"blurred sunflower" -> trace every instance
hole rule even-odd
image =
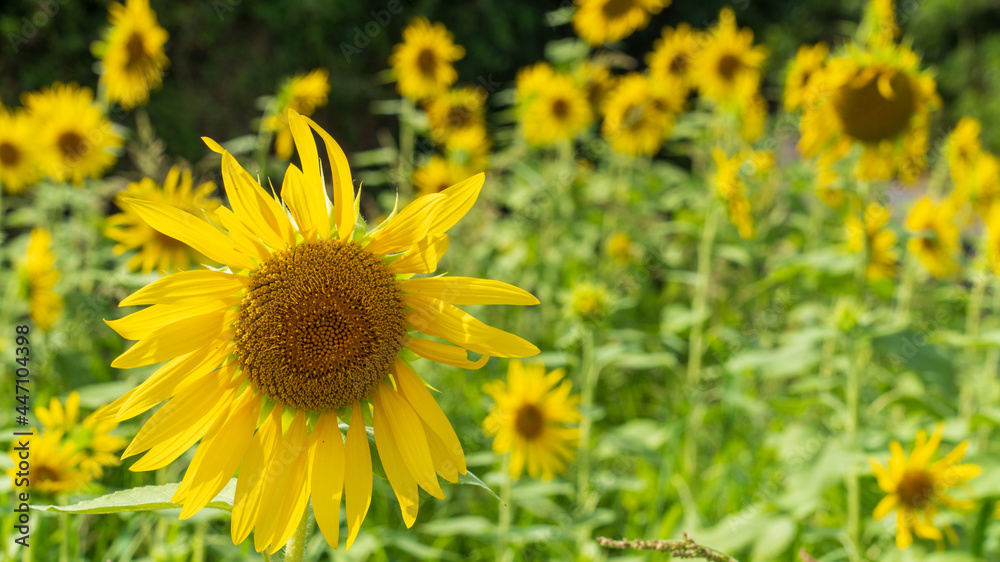
[[[606,65],[595,61],[585,60],[575,66],[573,70],[573,75],[579,85],[585,92],[593,114],[598,115],[608,93],[612,90],[615,84],[615,79],[611,74]]]
[[[800,45],[796,57],[789,66],[785,82],[784,97],[784,108],[790,112],[813,102],[818,90],[814,82],[818,72],[824,68],[829,49],[825,43],[820,42],[814,45]]]
[[[461,167],[449,160],[439,155],[432,155],[426,164],[414,169],[412,180],[420,195],[427,195],[441,192],[457,183],[468,176]]]
[[[727,7],[721,10],[718,21],[705,35],[702,46],[692,61],[690,73],[701,95],[721,104],[729,104],[751,96],[757,92],[761,77],[763,64],[767,56],[767,50],[761,46],[754,46],[753,33],[749,28],[737,28],[735,15],[732,9]]]
[[[906,220],[905,225],[908,230],[913,233],[908,242],[908,251],[916,256],[934,277],[942,278],[957,270],[958,266],[954,256],[959,252],[959,233],[954,221],[956,209],[948,200],[935,204],[927,195],[915,203]]]
[[[699,49],[699,45],[702,40],[700,31],[692,28],[688,23],[681,23],[675,28],[663,27],[661,38],[654,42],[654,50],[646,55],[646,62],[648,66],[650,75],[658,79],[668,80],[687,90],[691,88],[693,79],[691,73],[692,63]]]
[[[456,88],[434,97],[427,101],[425,108],[430,126],[430,134],[435,143],[452,148],[462,148],[471,149],[469,137],[476,135],[469,130],[478,129],[482,131],[481,136],[485,136],[484,98],[475,88],[469,87]]]
[[[23,269],[23,273],[27,290],[30,318],[40,330],[49,331],[63,310],[63,300],[53,289],[60,279],[60,273],[54,268],[55,258],[51,251],[51,235],[48,230],[36,228],[30,234]]]
[[[619,264],[627,264],[633,261],[635,254],[634,242],[628,234],[623,232],[617,232],[608,238],[605,244],[605,250],[609,258]]]
[[[113,420],[109,420],[96,412],[81,421],[79,405],[80,397],[78,392],[72,391],[66,401],[65,406],[55,397],[51,398],[48,407],[37,407],[35,416],[43,426],[43,433],[59,432],[63,437],[65,442],[72,443],[76,451],[83,453],[84,457],[79,461],[79,465],[91,478],[101,478],[105,466],[118,466],[121,462],[117,453],[127,445],[127,439],[111,435],[117,424]]]
[[[393,74],[397,81],[397,89],[400,94],[418,101],[442,93],[457,80],[457,73],[451,63],[462,58],[465,53],[464,48],[454,44],[452,34],[440,23],[431,24],[426,18],[418,17],[413,20],[403,32],[403,43],[395,45],[389,61]]]
[[[866,42],[874,46],[883,46],[892,45],[898,37],[900,30],[896,20],[896,8],[894,0],[872,0],[866,5],[864,21],[862,25],[863,33],[866,37]]]
[[[650,156],[656,153],[675,124],[675,114],[668,110],[683,107],[682,91],[678,88],[654,88],[648,78],[638,73],[632,73],[621,78],[606,100],[604,110],[605,117],[602,127],[602,136],[611,143],[611,148],[617,152],[633,155],[645,155]]]
[[[579,396],[571,394],[571,382],[564,379],[564,370],[558,369],[546,374],[543,364],[524,365],[515,359],[509,365],[507,382],[496,380],[484,385],[483,391],[495,401],[482,425],[487,436],[494,436],[493,451],[501,455],[510,453],[510,473],[513,479],[519,479],[526,467],[529,475],[534,478],[539,477],[547,481],[566,471],[566,465],[573,457],[579,441],[579,429],[568,425],[580,422]]]
[[[289,111],[289,123],[303,169],[289,164],[280,194],[291,216],[218,143],[205,139],[210,148],[222,154],[223,181],[234,211],[221,207],[215,212],[226,231],[221,231],[176,208],[160,203],[128,199],[124,201],[154,228],[189,245],[229,269],[182,272],[161,279],[123,300],[121,306],[155,305],[108,324],[125,338],[140,340],[111,364],[117,368],[133,368],[170,360],[145,382],[109,406],[107,415],[127,420],[169,399],[142,428],[123,456],[149,451],[130,470],[152,470],[169,464],[202,439],[172,502],[183,504],[183,520],[202,509],[239,470],[232,517],[232,538],[238,545],[254,530],[254,548],[274,552],[287,542],[302,518],[310,496],[318,525],[331,545],[338,545],[341,497],[345,495],[349,546],[354,542],[372,499],[372,467],[365,421],[370,418],[377,450],[407,526],[414,524],[418,507],[418,486],[439,499],[444,497],[435,473],[454,483],[467,468],[457,435],[422,381],[399,356],[404,348],[430,360],[462,368],[479,368],[490,356],[521,357],[538,354],[538,348],[523,339],[484,324],[455,306],[470,304],[538,304],[537,298],[502,282],[458,277],[410,278],[413,274],[434,272],[449,243],[446,232],[473,206],[485,179],[481,173],[437,194],[421,197],[369,232],[359,218],[347,157],[329,134],[308,118]],[[334,201],[328,201],[314,133],[325,141]],[[345,442],[338,424],[340,414],[350,418]],[[417,337],[417,332],[452,342],[448,344]],[[477,362],[467,358],[467,351],[483,355]]]
[[[33,435],[28,438],[31,455],[29,474],[29,488],[47,493],[67,493],[79,490],[102,475],[104,467],[120,465],[117,453],[126,445],[126,440],[109,434],[118,425],[112,420],[98,420],[99,416],[96,412],[80,422],[79,417],[79,394],[74,390],[67,399],[65,406],[56,398],[51,398],[48,408],[39,406],[36,410],[37,419],[44,425],[41,429],[32,428]],[[11,449],[9,454],[16,468],[19,460],[16,452]],[[12,479],[17,469],[7,470]]]
[[[572,139],[593,122],[593,115],[585,91],[579,87],[569,75],[556,74],[551,77],[542,91],[528,100],[522,112],[521,126],[526,140],[532,145],[546,145]]]
[[[125,6],[114,1],[109,8],[109,20],[112,25],[105,33],[104,43],[95,45],[95,49],[101,60],[102,72],[101,79],[108,101],[119,103],[125,110],[144,105],[148,102],[150,91],[160,86],[164,70],[170,62],[162,49],[168,38],[168,33],[158,25],[155,12],[151,11],[148,0],[126,0]]]
[[[36,132],[36,125],[25,111],[20,109],[10,110],[0,105],[0,184],[5,192],[11,194],[18,194],[41,179],[41,170],[37,161]]]
[[[329,72],[324,68],[318,68],[305,75],[299,74],[284,83],[279,92],[273,109],[266,119],[265,126],[268,130],[276,133],[275,142],[275,152],[278,157],[284,160],[290,160],[293,148],[293,143],[287,120],[287,110],[292,109],[304,116],[311,116],[317,108],[326,105],[330,88],[328,80]]]
[[[24,93],[22,100],[37,128],[36,132],[40,151],[39,158],[45,172],[56,181],[80,184],[87,177],[98,178],[117,161],[114,151],[123,145],[123,139],[113,128],[111,123],[94,103],[93,94],[89,88],[82,88],[73,83],[67,85],[57,83],[38,92]]]
[[[954,188],[948,199],[958,208],[969,202],[984,220],[988,220],[988,216],[1000,197],[1000,160],[994,155],[982,149],[979,137],[981,126],[977,120],[967,117],[963,117],[949,136],[946,145],[948,165]]]
[[[847,216],[845,223],[848,234],[848,248],[855,253],[866,253],[867,260],[866,267],[866,278],[872,281],[894,278],[897,274],[899,265],[898,255],[895,249],[896,241],[896,235],[892,230],[885,228],[891,215],[890,209],[876,203],[870,203],[864,211],[863,222],[852,214]]]
[[[576,11],[573,17],[573,26],[578,36],[595,46],[625,38],[637,30],[646,28],[652,15],[657,14],[664,8],[670,5],[671,0],[576,0]]]
[[[113,250],[116,256],[128,251],[139,250],[128,262],[127,268],[147,274],[155,269],[167,273],[186,270],[195,265],[206,263],[207,259],[179,240],[167,236],[152,228],[125,201],[129,199],[151,201],[172,206],[200,218],[210,215],[220,206],[221,201],[210,196],[216,191],[216,184],[210,181],[193,188],[191,171],[174,166],[169,171],[162,187],[150,178],[144,178],[139,182],[130,183],[125,190],[116,194],[116,204],[123,211],[107,218],[105,224],[105,235],[118,243]]]
[[[860,179],[887,180],[896,175],[905,183],[912,183],[926,166],[930,110],[940,105],[934,79],[919,70],[919,58],[904,46],[891,46],[871,51],[861,50],[855,46],[849,46],[845,53],[828,61],[825,68],[817,72],[810,82],[816,81],[818,90],[813,103],[807,104],[800,123],[801,135],[799,148],[807,156],[819,155],[828,164],[844,159],[856,144],[863,148],[855,173]]]
[[[919,537],[939,541],[943,540],[942,533],[933,520],[939,505],[956,509],[970,509],[976,504],[970,500],[956,500],[944,492],[949,489],[962,484],[981,473],[981,467],[970,464],[958,464],[964,455],[968,444],[967,440],[961,443],[947,455],[938,461],[930,462],[940,444],[944,425],[939,423],[929,440],[924,430],[918,431],[913,451],[908,458],[898,440],[890,443],[891,456],[887,468],[875,459],[869,461],[877,479],[879,488],[887,494],[879,503],[872,514],[875,519],[881,519],[895,509],[897,526],[896,543],[900,549],[907,549],[913,542],[913,531]]]
[[[93,481],[93,476],[80,465],[86,458],[86,454],[77,450],[73,443],[64,441],[64,434],[60,431],[34,435],[19,439],[27,442],[30,449],[30,462],[28,472],[28,484],[25,488],[48,494],[69,493],[79,490]],[[8,454],[14,467],[22,460],[18,456],[18,452],[11,449]],[[6,471],[11,480],[15,482],[17,468],[11,468]]]
[[[600,283],[582,282],[575,284],[569,296],[569,311],[572,316],[588,322],[599,322],[611,312],[612,306],[612,297],[606,286]]]
[[[765,152],[742,151],[729,158],[722,149],[717,147],[712,150],[712,155],[716,170],[713,181],[720,197],[726,202],[730,221],[737,229],[741,239],[752,239],[755,235],[755,225],[749,200],[746,194],[748,186],[740,173],[745,163],[751,163],[755,173],[760,174],[766,172],[773,162]]]

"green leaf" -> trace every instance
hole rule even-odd
[[[33,509],[66,513],[97,514],[149,511],[168,509],[177,509],[182,506],[169,502],[178,487],[178,483],[156,486],[147,486],[116,492],[67,506],[50,505],[44,506],[32,506]],[[207,507],[232,512],[236,482],[233,478],[213,500],[208,503]]]

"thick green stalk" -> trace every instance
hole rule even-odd
[[[299,524],[288,543],[285,546],[285,551],[284,562],[303,562],[307,540],[307,535],[308,527],[311,511],[311,505],[303,515]]]
[[[687,371],[687,381],[689,385],[694,386],[699,382],[701,374],[702,357],[704,344],[703,340],[705,320],[707,314],[708,294],[713,246],[718,224],[719,206],[716,201],[712,200],[709,205],[702,231],[698,251],[698,259],[695,292],[692,304],[692,310],[695,322],[691,330]]]
[[[868,360],[869,351],[865,343],[854,341],[848,347],[852,352],[855,359],[852,365],[848,368],[845,393],[846,397],[846,410],[845,431],[849,450],[856,451],[858,447],[858,422],[860,379],[860,374]],[[860,493],[858,468],[852,463],[849,467],[846,476],[847,508],[847,530],[852,546],[849,556],[852,562],[860,561],[861,544],[860,539]]]
[[[508,538],[511,526],[513,506],[511,502],[512,490],[512,479],[510,473],[510,453],[502,455],[500,493],[502,503],[499,507],[499,515],[496,554],[496,561],[501,562],[510,562],[513,558],[513,553],[508,543]]]
[[[594,393],[597,381],[597,371],[594,364],[594,334],[592,329],[586,328],[582,337],[581,346],[581,378],[582,382],[580,436],[577,465],[578,466],[577,503],[582,510],[586,504],[589,495],[590,467],[590,432],[592,424],[592,413]]]

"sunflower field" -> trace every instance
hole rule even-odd
[[[0,14],[4,79],[0,87],[0,438],[9,452],[0,456],[0,561],[622,560],[1000,562],[1000,103],[1000,13],[986,0],[688,3],[665,0],[568,0],[561,3],[393,1],[357,3],[214,1],[190,2],[26,0],[7,3]]]

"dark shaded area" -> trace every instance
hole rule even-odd
[[[274,92],[285,77],[321,66],[329,68],[331,80],[330,103],[315,116],[351,151],[375,147],[378,127],[395,127],[390,118],[370,114],[370,101],[395,97],[394,85],[381,82],[393,44],[399,42],[408,19],[421,14],[446,25],[468,53],[458,64],[460,83],[510,83],[518,68],[542,59],[546,41],[573,36],[571,26],[549,27],[544,14],[563,5],[558,2],[480,0],[453,2],[434,0],[384,0],[364,2],[225,0],[154,1],[152,7],[170,35],[166,51],[172,63],[161,89],[153,93],[148,109],[157,132],[167,142],[167,152],[195,160],[205,153],[199,136],[227,139],[252,131],[252,122],[260,113],[255,99]],[[942,0],[925,0],[919,3],[900,2],[900,19],[929,64],[938,67],[939,88],[950,111],[942,124],[949,126],[963,113],[983,119],[985,143],[996,150],[1000,144],[1000,113],[1000,106],[988,103],[1000,89],[1000,39],[989,34],[1000,27],[1000,15],[984,0],[973,0],[960,8]],[[0,102],[17,105],[19,94],[59,80],[97,87],[90,47],[107,25],[107,2],[79,2],[67,0],[7,0],[0,21],[4,42],[0,52]],[[862,8],[862,2],[741,0],[732,4],[740,24],[754,28],[756,38],[771,49],[766,96],[780,97],[783,67],[800,43],[822,40],[835,44],[853,29]],[[724,3],[676,2],[654,18],[650,26],[624,41],[624,50],[641,64],[664,26],[686,21],[700,28],[712,24]],[[120,111],[112,117],[131,127],[133,117]]]

